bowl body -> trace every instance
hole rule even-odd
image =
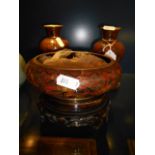
[[[103,67],[83,69],[84,68],[73,69],[55,68],[57,67],[54,68],[48,65],[45,65],[40,62],[39,63],[39,58],[43,56],[49,55],[50,53],[45,53],[37,56],[30,60],[27,65],[26,72],[28,81],[29,81],[43,92],[53,97],[64,100],[73,100],[71,99],[81,100],[96,97],[101,95],[117,87],[117,85],[120,81],[121,77],[121,69],[120,64],[110,58],[98,54],[92,53],[90,51],[90,54],[97,56],[103,59],[106,58],[110,63],[107,67],[103,66]],[[63,79],[64,80],[62,77],[66,77],[73,78],[72,85],[74,85],[76,81],[80,82],[79,83],[76,89],[72,88],[72,89],[67,86],[62,85],[58,83],[58,78],[60,78],[61,76],[61,83]],[[54,53],[52,52],[51,52],[52,55]]]

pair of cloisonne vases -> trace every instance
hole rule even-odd
[[[118,33],[119,33],[121,29],[120,27],[110,26],[101,26],[100,29],[102,33],[102,38],[94,43],[92,47],[91,52],[97,53],[100,54],[105,55],[112,58],[114,60],[120,62],[124,55],[125,49],[124,45],[119,41],[117,39]],[[47,37],[43,38],[40,43],[39,45],[42,52],[53,52],[69,47],[69,43],[68,40],[65,39],[60,36],[60,32],[63,25],[56,25],[50,24],[48,25],[44,25],[42,26],[46,29],[47,35]]]

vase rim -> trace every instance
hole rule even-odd
[[[43,27],[48,28],[52,27],[53,28],[59,27],[63,27],[63,25],[59,24],[47,24],[43,25]]]
[[[114,31],[117,30],[121,30],[121,27],[113,26],[108,25],[104,25],[104,26],[99,27],[104,30]]]

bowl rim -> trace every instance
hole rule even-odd
[[[49,65],[44,64],[40,63],[37,59],[39,59],[37,58],[43,55],[52,54],[53,54],[59,51],[51,52],[43,53],[36,56],[29,61],[34,61],[32,62],[41,67],[43,67],[49,69],[57,70],[72,71],[84,71],[88,70],[86,71],[91,70],[89,71],[93,70],[106,69],[107,69],[113,66],[114,65],[119,64],[119,63],[111,58],[111,57],[96,53],[88,51],[77,51],[77,50],[74,52],[86,52],[92,54],[101,58],[101,57],[105,57],[111,60],[111,63],[110,61],[109,65],[97,67],[91,68],[68,68],[52,67]]]

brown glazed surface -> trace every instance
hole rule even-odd
[[[63,26],[64,25],[55,25],[51,24],[49,25],[44,25],[44,29],[45,28],[47,33],[47,37],[43,38],[40,43],[39,46],[40,46],[40,50],[43,52],[50,52],[55,51],[66,48],[66,46],[67,48],[69,43],[68,40],[65,39],[60,36],[60,31]]]
[[[105,54],[110,48],[111,45],[111,50],[115,53],[117,57],[116,59],[118,62],[121,61],[124,56],[125,50],[125,48],[123,44],[119,41],[117,39],[118,34],[121,29],[120,27],[108,26],[104,27],[104,26],[100,28],[102,32],[102,39],[101,39],[97,41],[93,44],[93,52],[105,55]]]
[[[50,65],[46,65],[39,62],[39,58],[42,57],[46,56],[50,54],[53,54],[53,52],[49,53],[47,53],[39,55],[30,60],[27,65],[27,71],[26,69],[27,78],[32,84],[40,89],[40,90],[49,95],[59,99],[83,99],[90,98],[98,96],[115,88],[120,81],[121,77],[121,68],[119,64],[115,61],[105,56],[93,53],[90,52],[90,54],[106,60],[108,60],[107,65],[108,66],[103,66],[91,68],[87,69],[88,68],[76,68],[78,69],[72,68],[62,68],[51,67]],[[80,82],[80,86],[76,89],[78,90],[74,90],[58,85],[57,85],[56,81],[57,77],[61,74],[78,79]]]

